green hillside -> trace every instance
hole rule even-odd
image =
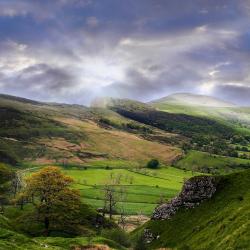
[[[196,151],[192,150],[187,153],[187,155],[176,163],[175,164],[176,167],[183,169],[201,172],[217,174],[220,173],[226,173],[231,172],[237,170],[243,170],[247,168],[250,168],[250,160],[237,158],[220,156],[220,155],[211,154],[204,152]]]
[[[175,99],[174,95],[151,102],[150,104],[154,107],[161,111],[178,114],[183,114],[214,119],[221,122],[226,124],[235,128],[239,131],[250,134],[250,107],[238,107],[234,105],[230,105],[230,103],[226,103],[222,101],[208,97],[207,96],[205,100],[206,104],[202,104],[201,100],[204,96],[186,94],[185,96],[180,96]]]
[[[214,120],[206,118],[183,114],[178,114],[159,111],[155,110],[152,106],[142,103],[129,100],[115,100],[111,105],[110,103],[110,108],[118,113],[123,116],[136,121],[156,127],[169,132],[178,133],[190,137],[193,135],[198,135],[206,133],[210,135],[219,136],[226,138],[233,134],[234,132],[231,128]]]
[[[74,105],[43,103],[16,97],[0,95],[0,161],[8,163],[13,165],[26,163],[41,164],[53,164],[57,163],[78,164],[85,164],[90,160],[94,160],[98,161],[103,160],[111,161],[115,160],[126,161],[131,165],[145,164],[150,158],[157,158],[166,164],[170,163],[181,154],[181,150],[170,144],[173,136],[173,141],[176,135],[171,135],[143,124],[137,122],[123,117],[113,111],[106,109],[89,108],[78,105]],[[157,140],[157,135],[168,138],[170,142],[164,145]],[[146,135],[152,135],[150,139],[146,139]]]
[[[211,199],[204,202],[194,209],[180,209],[170,220],[156,221],[151,221],[144,225],[143,228],[148,228],[158,238],[148,245],[149,249],[156,249],[161,247],[165,247],[169,249],[194,249],[199,250],[212,249],[216,250],[225,249],[250,249],[250,184],[249,186],[250,170],[245,171],[228,175],[216,177],[218,182],[217,191]]]

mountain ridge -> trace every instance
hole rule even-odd
[[[189,93],[182,92],[184,93],[178,93],[172,94],[162,98],[151,101],[149,103],[153,104],[158,103],[167,103],[185,105],[196,106],[196,105],[200,106],[211,107],[234,107],[238,106],[233,103],[222,100],[222,99],[206,95],[202,95]]]

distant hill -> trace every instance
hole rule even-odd
[[[184,114],[179,114],[167,112],[160,111],[155,109],[152,105],[143,103],[136,101],[124,99],[117,99],[113,100],[109,107],[111,109],[124,117],[135,120],[135,121],[153,126],[166,131],[183,135],[189,137],[193,137],[196,133],[196,135],[207,134],[211,134],[224,137],[227,137],[233,134],[233,130],[229,127],[214,120],[206,118]]]
[[[168,164],[181,154],[181,150],[171,144],[171,142],[176,136],[135,121],[124,117],[111,110],[102,108],[90,108],[78,105],[74,105],[38,102],[13,96],[4,95],[0,95],[0,161],[15,165],[24,162],[29,162],[37,164],[41,164],[62,163],[66,162],[70,164],[88,164],[88,160],[117,160],[124,161],[124,164],[143,164],[152,158],[157,158],[162,162]],[[161,143],[156,139],[158,135],[167,139],[169,143]],[[145,134],[153,135],[149,138],[145,138]]]
[[[250,134],[250,107],[240,107],[233,104],[213,97],[200,95],[188,94],[182,93],[184,94],[177,94],[171,95],[148,103],[158,110],[163,111],[169,113],[180,114],[184,114],[201,117],[205,117],[225,123],[232,127],[233,127],[240,131],[244,131],[245,133]]]
[[[111,98],[97,102],[91,108],[79,105],[38,102],[22,98],[4,95],[0,95],[0,161],[14,165],[25,162],[36,164],[87,164],[94,161],[116,161],[123,162],[119,165],[140,166],[144,165],[148,160],[154,158],[165,164],[172,164],[178,160],[183,153],[182,147],[227,156],[233,156],[235,149],[230,145],[233,135],[245,135],[242,131],[237,132],[231,126],[210,117],[201,117],[191,113],[171,112],[160,110],[149,104],[127,99],[117,99]],[[250,139],[240,137],[244,142]]]
[[[201,106],[210,107],[234,107],[236,106],[232,103],[224,101],[214,97],[204,95],[200,95],[187,93],[178,93],[166,97],[160,98],[162,99],[155,100],[150,103],[152,103],[156,104],[157,103],[165,103],[181,105]]]

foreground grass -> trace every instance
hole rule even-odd
[[[217,191],[213,197],[209,200],[204,202],[199,206],[193,209],[187,210],[179,210],[176,215],[169,220],[159,221],[150,221],[142,228],[150,228],[154,235],[159,235],[158,239],[153,241],[153,242],[149,247],[149,249],[156,249],[160,247],[164,247],[178,249],[233,249],[250,249],[250,184],[249,186],[250,170],[237,173],[216,178],[219,182],[217,187]]]
[[[45,249],[50,250],[66,250],[70,249],[75,246],[83,246],[94,245],[98,244],[107,245],[113,249],[126,249],[121,246],[115,242],[111,240],[96,236],[97,237],[79,237],[71,238],[55,237],[51,237],[43,238],[45,237],[34,238],[30,238],[22,234],[6,229],[0,228],[0,249],[3,250],[14,250],[12,249],[19,250],[41,250]]]

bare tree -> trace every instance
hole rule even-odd
[[[124,231],[126,224],[127,216],[125,212],[125,203],[127,199],[127,191],[125,187],[120,187],[119,192],[119,199],[120,197],[119,201],[121,202],[119,207],[120,217],[118,222],[119,226],[120,224],[121,226]]]
[[[104,216],[106,211],[109,215],[109,218],[112,219],[112,215],[114,214],[116,208],[117,202],[117,198],[116,191],[114,185],[110,185],[106,184],[104,187],[104,205],[103,214]]]

